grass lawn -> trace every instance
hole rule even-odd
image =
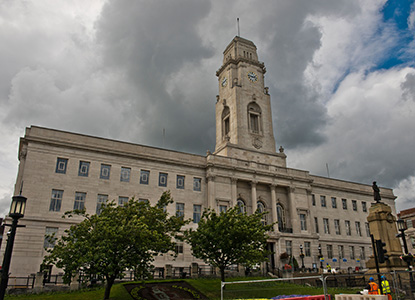
[[[319,295],[323,294],[322,288],[318,288],[284,282],[268,282],[264,283],[227,285],[224,293],[225,299],[247,299],[264,298],[269,299],[278,295],[291,295],[295,294],[312,295]],[[104,288],[97,288],[90,290],[85,290],[63,293],[55,293],[31,295],[6,296],[6,300],[21,300],[25,299],[32,300],[103,300]],[[216,278],[202,278],[198,279],[190,279],[184,280],[212,300],[220,299],[220,279]],[[122,283],[113,285],[111,292],[111,300],[134,300],[125,289]],[[359,289],[335,288],[328,288],[329,294],[356,294]],[[263,279],[263,278],[242,278],[238,280],[246,280]],[[226,281],[237,281],[238,279],[231,278]],[[148,282],[160,282],[158,281],[145,281]]]

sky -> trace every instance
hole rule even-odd
[[[215,73],[221,65],[224,49],[238,33],[236,19],[240,19],[240,36],[255,42],[260,60],[264,62],[267,69],[265,80],[271,96],[274,133],[277,147],[284,146],[288,167],[309,171],[313,174],[367,184],[377,181],[379,186],[395,189],[397,211],[415,206],[415,0],[264,0],[260,1],[240,0],[87,0],[3,0],[0,6],[0,217],[8,213],[18,166],[18,145],[26,127],[33,125],[205,155],[207,150],[215,151],[215,105],[219,84]]]

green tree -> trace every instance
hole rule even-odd
[[[241,213],[239,207],[235,207],[219,214],[212,210],[206,210],[203,214],[196,230],[185,230],[185,238],[191,246],[192,252],[194,256],[213,266],[219,268],[221,276],[221,280],[225,282],[225,268],[233,264],[241,264],[247,267],[255,265],[267,259],[268,252],[266,249],[267,236],[266,232],[272,229],[272,225],[263,225],[263,217],[264,213],[257,212],[251,215]]]
[[[105,277],[106,285],[104,299],[109,299],[110,291],[115,279],[123,277],[124,270],[133,269],[138,273],[143,274],[149,267],[158,253],[166,253],[174,250],[175,243],[172,238],[177,237],[181,228],[185,223],[182,218],[168,215],[164,207],[173,202],[169,192],[164,192],[156,205],[152,206],[148,203],[132,199],[122,206],[117,206],[113,201],[103,205],[100,214],[89,215],[82,211],[73,211],[65,213],[66,218],[75,215],[84,216],[84,220],[78,224],[70,227],[60,239],[56,241],[54,248],[48,250],[49,254],[44,259],[44,264],[53,264],[64,270],[64,281],[69,283],[74,275],[81,270],[87,274],[93,274]]]

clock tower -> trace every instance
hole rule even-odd
[[[216,143],[215,154],[225,156],[264,162],[285,166],[285,154],[281,151],[276,154],[275,141],[273,132],[270,96],[264,84],[264,75],[266,71],[264,64],[258,60],[257,49],[253,42],[240,37],[236,36],[226,48],[224,52],[223,64],[216,73],[219,81],[219,93],[216,104]]]

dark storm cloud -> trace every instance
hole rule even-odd
[[[181,150],[200,152],[212,147],[214,140],[210,138],[201,138],[201,132],[205,132],[214,125],[214,110],[212,90],[206,89],[204,79],[196,80],[192,78],[202,66],[201,62],[214,54],[213,50],[204,44],[197,31],[200,21],[207,16],[210,10],[210,3],[206,1],[112,1],[105,5],[100,19],[97,24],[97,38],[102,48],[104,64],[126,75],[126,79],[133,88],[133,92],[129,97],[130,112],[126,119],[137,121],[132,124],[139,127],[140,137],[129,137],[153,145],[162,146],[162,132],[164,127],[166,134],[165,145]],[[199,89],[198,93],[188,94],[181,92],[185,89]],[[168,84],[173,84],[174,93],[167,92]],[[188,74],[184,74],[184,66],[191,66]],[[211,78],[210,83],[214,83],[214,74],[212,69]],[[132,130],[132,135],[139,133]],[[175,77],[182,79],[176,82]],[[177,89],[176,84],[182,86]]]

